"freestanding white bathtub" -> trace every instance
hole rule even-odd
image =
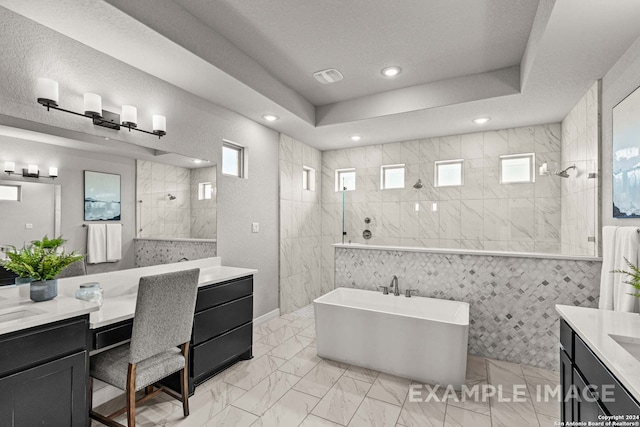
[[[469,320],[469,303],[429,298],[385,295],[380,292],[347,288],[338,288],[314,300],[318,356],[411,379],[426,384],[452,385],[457,388],[465,383]]]

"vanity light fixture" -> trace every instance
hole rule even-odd
[[[387,67],[382,70],[382,74],[387,77],[394,77],[400,74],[401,72],[401,68],[397,66],[389,66],[391,67]]]
[[[7,161],[5,161],[4,164],[4,172],[8,174],[9,176],[11,173],[15,173],[15,162]]]
[[[29,178],[48,178],[55,179],[58,175],[58,167],[49,167],[49,176],[40,176],[39,166],[36,164],[28,164],[26,168],[22,168],[22,172],[21,176]],[[4,161],[4,172],[9,175],[16,173],[16,167],[15,162],[11,161]]]
[[[53,109],[92,119],[94,125],[102,126],[115,130],[120,130],[121,127],[157,136],[160,138],[166,134],[166,117],[161,115],[152,115],[152,121],[153,127],[152,131],[148,131],[138,128],[137,117],[137,108],[130,105],[122,105],[121,115],[102,109],[102,99],[100,95],[93,93],[84,93],[84,113],[80,113],[68,110],[58,107],[59,95],[59,87],[58,82],[47,78],[37,78],[37,102],[46,107],[47,111]]]
[[[475,124],[480,124],[478,125],[484,124],[491,120],[491,118],[489,117],[479,117],[472,120]]]
[[[265,114],[262,116],[264,120],[270,121],[275,121],[279,119],[279,117],[272,114]]]
[[[350,138],[351,140],[356,142],[361,140],[361,136],[359,135],[354,135],[350,136]]]

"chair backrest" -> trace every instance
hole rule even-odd
[[[140,278],[130,348],[129,363],[136,363],[189,341],[191,336],[197,293],[199,269],[193,269],[162,274]]]
[[[86,270],[85,259],[82,259],[74,262],[69,265],[60,272],[57,277],[58,278],[72,277],[85,275],[87,274]]]

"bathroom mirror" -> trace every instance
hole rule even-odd
[[[5,258],[5,250],[14,247],[19,249],[31,241],[41,239],[44,235],[53,236],[59,232],[60,224],[60,210],[55,208],[60,206],[61,187],[49,181],[27,181],[18,177],[12,180],[10,176],[0,181],[0,259]]]
[[[19,192],[22,202],[0,201],[0,246],[14,245],[20,247],[26,242],[40,238],[44,235],[61,235],[66,241],[64,250],[86,254],[87,226],[91,221],[84,220],[84,196],[83,179],[85,170],[119,175],[121,179],[121,219],[115,222],[122,224],[122,258],[115,262],[87,265],[88,274],[133,268],[142,264],[136,261],[136,238],[152,232],[154,237],[216,240],[216,165],[210,162],[195,163],[196,159],[177,154],[104,139],[90,142],[0,125],[0,167],[6,162],[15,163],[15,170],[20,172],[30,164],[38,164],[41,178],[23,177],[21,173],[8,174],[0,170],[0,181],[21,185]],[[146,224],[179,219],[189,219],[180,229],[177,224],[160,227]],[[138,180],[138,160],[147,164],[143,169],[151,173],[144,182]],[[171,258],[175,262],[181,257],[193,259],[201,253],[200,246],[191,253]],[[50,166],[58,169],[58,176],[54,179],[44,177]],[[37,205],[27,204],[36,188],[40,188]],[[138,185],[146,188],[150,194],[137,197]],[[157,189],[166,200],[153,201],[152,195]],[[188,216],[176,206],[183,206],[190,206]],[[16,193],[15,186],[5,190],[9,197]],[[199,183],[203,199],[197,200]],[[180,249],[173,242],[169,242],[171,248]],[[196,189],[191,191],[191,178]],[[144,206],[149,208],[145,211],[137,208]],[[205,243],[211,248],[217,243]],[[47,197],[41,195],[47,188]],[[176,198],[170,201],[169,193]],[[191,196],[197,199],[192,205]],[[154,182],[154,171],[158,180]],[[136,201],[147,200],[146,204]]]
[[[136,163],[136,203],[137,237],[159,239],[200,239],[215,240],[217,236],[216,191],[216,165],[209,162],[194,163],[191,168],[168,165],[139,159]]]

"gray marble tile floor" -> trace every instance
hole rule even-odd
[[[190,399],[191,415],[184,419],[180,403],[168,397],[159,397],[138,407],[137,426],[242,427],[345,427],[416,427],[485,426],[489,427],[518,426],[551,427],[560,418],[560,404],[556,401],[546,402],[538,398],[538,390],[545,387],[556,387],[559,383],[558,372],[469,355],[467,367],[467,385],[480,388],[502,387],[501,393],[484,399],[471,398],[442,389],[434,390],[406,379],[371,370],[323,359],[317,356],[315,348],[315,330],[311,306],[269,321],[254,329],[255,356],[252,360],[239,362],[199,387]],[[97,409],[104,414],[123,400],[114,399]],[[117,421],[126,423],[124,415]],[[91,427],[101,425],[93,422]]]

